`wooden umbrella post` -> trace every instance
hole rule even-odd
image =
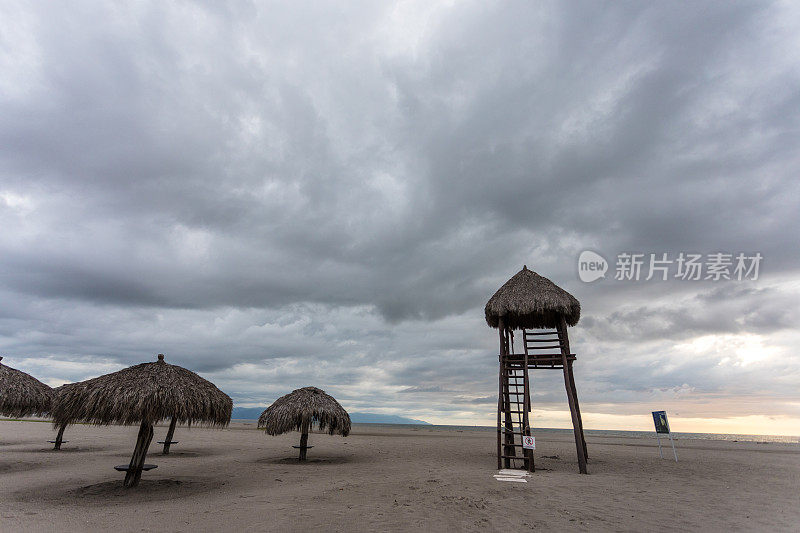
[[[66,426],[66,424],[62,424],[59,429],[57,436],[54,443],[54,450],[59,450],[61,449],[61,445],[63,441],[63,436]]]
[[[174,415],[171,420],[167,435],[165,439],[162,453],[165,455],[169,454],[170,448],[176,425],[177,419]]]
[[[310,423],[309,419],[305,419],[302,424],[301,431],[300,449],[299,456],[299,461],[306,461],[308,438],[308,434]]]
[[[124,483],[125,488],[131,488],[137,486],[140,480],[147,452],[153,437],[154,432],[152,422],[145,420],[141,422],[136,444],[125,478]]]

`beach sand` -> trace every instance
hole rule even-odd
[[[443,531],[526,530],[658,531],[717,530],[800,531],[800,446],[795,444],[678,440],[679,463],[675,463],[668,447],[660,460],[655,439],[588,437],[590,476],[579,475],[574,444],[569,434],[549,434],[537,437],[536,471],[525,484],[496,481],[495,434],[484,431],[357,425],[349,437],[311,434],[308,463],[296,462],[297,433],[273,438],[255,430],[255,425],[236,422],[226,429],[177,428],[171,454],[163,457],[155,441],[163,439],[167,427],[157,427],[147,462],[159,467],[144,474],[138,489],[122,489],[123,475],[112,466],[129,462],[138,427],[69,426],[62,452],[52,451],[46,441],[56,436],[49,423],[0,421],[0,531],[15,531],[389,531],[420,530]]]

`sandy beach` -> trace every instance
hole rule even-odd
[[[62,452],[54,452],[46,442],[55,436],[49,423],[0,421],[0,531],[223,531],[257,531],[554,530],[633,531],[650,530],[731,530],[796,531],[800,520],[800,446],[793,444],[683,440],[678,442],[679,462],[659,459],[655,439],[607,438],[588,436],[590,476],[578,475],[574,445],[567,434],[537,438],[537,472],[524,483],[497,482],[492,432],[358,425],[347,438],[313,434],[307,464],[295,461],[296,433],[270,438],[248,423],[234,422],[228,429],[178,428],[171,455],[162,456],[156,441],[164,437],[167,428],[158,426],[147,462],[159,467],[144,474],[138,489],[122,489],[122,476],[112,466],[128,462],[138,428],[70,426]]]

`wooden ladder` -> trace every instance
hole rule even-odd
[[[522,436],[531,436],[531,429],[529,423],[530,402],[527,387],[527,372],[521,363],[505,360],[502,367],[502,404],[500,429],[503,435],[502,451],[499,455],[505,468],[518,468],[534,472],[533,451],[522,448]]]

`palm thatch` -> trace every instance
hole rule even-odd
[[[193,372],[179,366],[168,364],[164,361],[163,355],[159,354],[158,361],[136,365],[119,371],[84,381],[65,385],[59,388],[52,411],[54,426],[83,422],[99,425],[118,424],[128,425],[146,422],[151,424],[174,416],[180,423],[209,425],[225,427],[229,423],[232,409],[232,399],[213,384]]]
[[[42,416],[50,411],[52,402],[53,390],[47,385],[41,382],[24,372],[11,368],[0,363],[0,415],[13,417]]]
[[[490,299],[485,306],[485,318],[489,327],[498,328],[500,316],[503,318],[505,326],[511,329],[538,328],[557,328],[562,316],[570,327],[576,325],[580,317],[580,304],[577,299],[548,279],[525,267],[505,283]]]
[[[295,430],[299,431],[305,426],[316,424],[321,431],[327,431],[329,435],[339,434],[346,437],[349,433],[351,428],[350,417],[344,408],[332,397],[320,389],[311,386],[298,389],[278,399],[261,414],[258,421],[258,427],[264,429],[270,435],[278,435]]]

